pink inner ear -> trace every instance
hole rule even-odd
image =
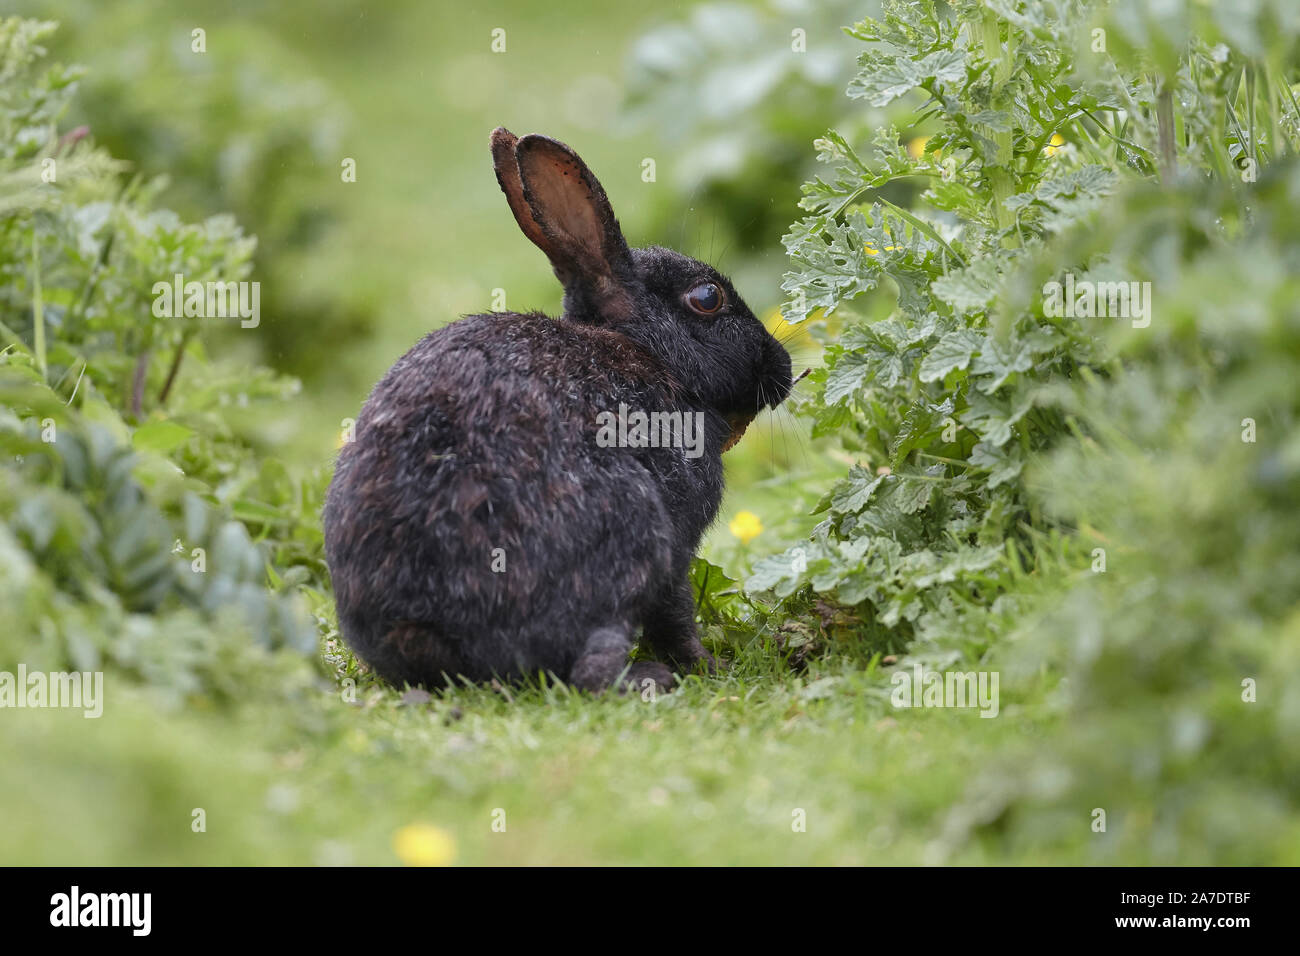
[[[573,247],[567,250],[571,256],[595,260],[603,264],[603,226],[596,207],[598,201],[586,183],[579,162],[572,157],[548,151],[548,155],[540,156],[531,151],[520,157],[520,172],[528,183],[527,199],[543,231],[549,233],[559,244]]]
[[[602,322],[613,322],[632,314],[634,306],[620,279],[620,268],[627,265],[628,252],[604,193],[580,159],[565,145],[537,134],[520,138],[514,151],[524,197],[543,239],[533,241],[547,254],[558,277],[567,288],[578,282],[590,292],[588,303]]]

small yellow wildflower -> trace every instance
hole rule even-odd
[[[393,851],[406,866],[447,866],[454,860],[456,855],[455,839],[446,831],[428,824],[411,824],[401,828],[394,833],[392,840]]]
[[[762,524],[757,515],[748,511],[740,511],[733,518],[729,524],[729,530],[738,539],[747,544],[762,531]]]
[[[1044,147],[1044,153],[1049,157],[1056,155],[1066,145],[1066,140],[1058,133],[1054,133],[1049,141],[1048,145]]]
[[[870,255],[874,256],[879,254],[879,251],[870,244],[868,243],[864,245],[864,250]],[[886,246],[884,251],[893,251],[899,247],[894,246]]]
[[[926,145],[930,137],[928,136],[920,136],[910,140],[907,144],[907,150],[910,156],[914,159],[918,159],[922,157]]]

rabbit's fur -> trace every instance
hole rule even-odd
[[[498,128],[491,139],[497,177],[523,232],[546,253],[565,288],[564,316],[505,313],[467,316],[427,335],[393,366],[371,393],[339,458],[324,510],[325,543],[343,637],[387,681],[433,687],[458,678],[514,680],[544,671],[583,689],[600,690],[620,679],[672,684],[665,664],[627,664],[635,635],[662,660],[681,670],[712,661],[698,639],[688,567],[702,534],[714,518],[723,495],[722,449],[760,409],[782,401],[791,387],[790,358],[718,272],[667,248],[629,249],[602,188],[572,149],[543,136],[516,137]],[[597,439],[601,412],[617,412],[698,412],[703,422],[703,454],[681,447],[605,447]],[[713,304],[713,289],[726,295],[717,314],[700,314],[684,297],[694,289],[696,303]]]

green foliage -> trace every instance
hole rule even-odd
[[[1212,5],[988,2],[887,2],[884,17],[848,31],[867,45],[847,94],[878,108],[901,98],[916,105],[916,131],[880,130],[866,149],[831,131],[816,144],[826,172],[804,187],[804,216],[788,233],[787,319],[810,320],[827,347],[827,367],[814,373],[814,434],[836,435],[857,461],[817,507],[825,516],[810,541],[759,562],[746,586],[800,607],[813,592],[867,612],[876,624],[901,632],[919,660],[1000,662],[1026,683],[1047,672],[1067,677],[1050,705],[1068,714],[1072,733],[1052,746],[1011,748],[952,811],[939,849],[953,853],[979,835],[1003,841],[1013,853],[1071,842],[1093,807],[1110,808],[1112,828],[1091,850],[1110,859],[1256,861],[1293,855],[1275,836],[1296,805],[1296,610],[1297,369],[1300,341],[1295,282],[1299,136],[1292,86],[1300,24],[1282,4],[1256,3],[1239,19]],[[1150,315],[1096,317],[1051,307],[1050,283],[1070,281],[1150,283]],[[920,178],[928,187],[910,209],[889,199],[890,185]],[[1246,677],[1273,688],[1253,704],[1242,699]],[[1242,441],[1247,418],[1260,428],[1257,444]],[[923,151],[901,145],[926,131]]]
[[[192,225],[151,204],[158,185],[121,181],[118,165],[87,139],[60,139],[56,126],[76,89],[76,71],[41,60],[54,25],[10,18],[0,23],[0,177],[0,328],[7,341],[0,358],[0,563],[6,583],[0,606],[8,625],[0,645],[0,661],[50,669],[119,667],[175,703],[192,694],[236,694],[282,670],[273,651],[287,649],[286,661],[314,654],[317,642],[301,588],[323,581],[316,513],[323,476],[296,482],[274,460],[260,460],[240,429],[240,417],[295,393],[297,384],[260,370],[225,369],[207,360],[203,343],[207,319],[155,317],[152,286],[180,271],[190,281],[246,279],[255,243],[226,215]]]
[[[1063,258],[1057,237],[1109,202],[1120,182],[1154,174],[1160,94],[1140,77],[1128,77],[1102,55],[1074,49],[1074,38],[1089,35],[1093,11],[1074,1],[1046,5],[895,3],[881,21],[864,21],[848,32],[868,45],[848,95],[880,107],[904,96],[917,100],[917,128],[934,128],[920,152],[906,149],[896,128],[879,129],[865,152],[831,131],[816,144],[827,173],[806,185],[801,205],[810,213],[788,233],[787,319],[795,322],[850,306],[838,334],[826,334],[827,367],[814,373],[814,434],[836,434],[861,461],[820,503],[826,516],[810,543],[759,563],[749,587],[786,595],[807,584],[850,604],[870,601],[889,625],[905,624],[924,634],[933,614],[943,619],[966,601],[984,607],[1009,583],[1005,571],[1035,546],[1025,522],[1038,516],[1020,478],[1024,469],[1070,434],[1071,424],[1043,395],[1082,368],[1106,368],[1113,355],[1098,319],[1053,316],[1043,305],[1042,284],[1071,270],[1081,279],[1102,280],[1116,271],[1101,249],[1087,258]],[[1188,50],[1185,101],[1199,115],[1241,62],[1229,54],[1209,55],[1201,43]],[[905,209],[884,196],[891,183],[917,178],[929,184],[915,209]],[[872,292],[894,304],[884,319],[855,313],[854,300]],[[1222,135],[1216,152],[1225,167],[1233,161]],[[1034,265],[1048,261],[1057,275],[1038,276]]]
[[[1025,465],[1060,438],[1066,423],[1037,402],[1041,387],[1100,357],[1093,332],[1079,320],[1051,321],[1029,310],[1006,308],[999,299],[1004,276],[1050,239],[1052,217],[1083,215],[1115,186],[1114,158],[1101,166],[1076,152],[1044,159],[1049,140],[1107,101],[1107,91],[1080,81],[1068,50],[1046,45],[976,4],[892,4],[883,21],[866,21],[849,32],[869,45],[848,94],[880,107],[908,94],[924,98],[918,120],[940,126],[914,156],[893,127],[879,130],[864,153],[833,131],[818,141],[819,158],[829,172],[805,186],[802,207],[809,212],[785,238],[793,269],[785,278],[787,320],[799,321],[879,290],[897,303],[885,319],[848,318],[839,336],[827,340],[827,368],[815,372],[814,433],[836,434],[861,461],[821,502],[825,517],[810,543],[759,563],[749,587],[788,594],[807,584],[852,605],[869,600],[886,624],[924,632],[942,628],[960,605],[989,603],[1008,584],[1009,551],[1029,544],[1018,528],[1030,508],[1017,479]],[[917,210],[904,209],[881,194],[892,182],[917,178],[929,182]],[[1080,25],[1076,4],[1066,4],[1054,26],[1062,38]]]
[[[996,773],[975,784],[982,821],[1006,816],[1017,851],[1074,807],[1105,807],[1110,814],[1107,832],[1093,849],[1099,858],[1114,860],[1135,852],[1152,861],[1240,863],[1294,859],[1300,729],[1300,554],[1300,395],[1294,387],[1300,358],[1300,164],[1291,158],[1248,188],[1210,181],[1138,186],[1066,239],[1072,253],[1085,257],[1105,252],[1119,271],[1151,282],[1157,306],[1151,328],[1114,333],[1123,364],[1112,376],[1083,375],[1053,396],[1087,440],[1066,442],[1029,480],[1051,516],[1077,530],[1077,554],[1059,598],[1042,604],[1031,625],[1021,624],[1022,648],[1006,656],[1021,679],[1045,666],[1061,669],[1067,678],[1057,704],[1069,714],[1071,730],[1049,754],[1007,754]],[[1004,785],[1029,767],[1053,784],[1042,792]],[[954,825],[973,828],[972,800],[953,812]]]
[[[852,52],[838,29],[847,18],[862,15],[863,2],[810,2],[754,4],[707,3],[694,8],[687,19],[646,31],[632,48],[628,70],[626,115],[632,126],[667,131],[672,149],[659,178],[672,187],[708,227],[713,254],[735,242],[757,255],[770,247],[787,223],[790,210],[773,199],[786,196],[790,182],[803,174],[807,163],[801,144],[845,110],[837,90],[852,69]],[[680,241],[681,208],[678,204],[660,207],[658,230]]]
[[[263,310],[277,320],[267,324],[257,344],[262,359],[301,376],[317,370],[329,351],[294,348],[309,328],[315,342],[340,342],[358,333],[356,319],[302,280],[302,261],[319,251],[330,227],[341,215],[340,189],[321,189],[321,183],[339,183],[340,148],[348,119],[329,87],[275,31],[205,15],[159,23],[160,10],[149,4],[121,5],[110,12],[87,0],[34,4],[61,22],[56,47],[85,51],[93,57],[93,74],[66,111],[69,124],[87,129],[99,144],[151,182],[161,201],[187,219],[224,209],[260,240],[256,271],[263,284]],[[193,52],[191,28],[205,26],[204,53]]]

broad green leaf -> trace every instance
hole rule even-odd
[[[137,427],[132,435],[132,445],[137,449],[156,452],[164,454],[173,450],[189,440],[195,434],[193,430],[170,420],[154,420]]]
[[[966,329],[958,329],[945,334],[927,354],[921,363],[918,375],[921,382],[934,382],[943,378],[951,371],[966,368],[983,343],[983,336],[974,330]]]

